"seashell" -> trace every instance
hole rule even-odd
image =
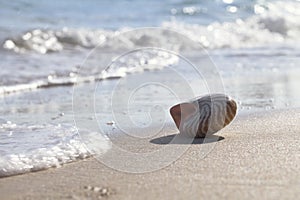
[[[210,94],[202,97],[198,97],[190,101],[178,104],[170,108],[170,113],[177,127],[180,131],[180,134],[190,137],[204,137],[207,135],[213,134],[220,130],[229,124],[233,120],[236,115],[237,111],[237,103],[233,99],[228,96],[224,94]]]

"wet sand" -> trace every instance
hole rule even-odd
[[[120,172],[105,166],[93,158],[69,164],[62,167],[0,179],[0,189],[1,199],[297,199],[300,194],[300,122],[300,109],[291,109],[283,111],[270,111],[263,113],[256,113],[239,115],[233,123],[218,133],[223,138],[214,143],[214,149],[202,159],[200,155],[202,145],[213,145],[210,143],[194,142],[190,147],[180,158],[170,165],[160,170],[148,173],[135,174]],[[121,137],[122,144],[136,145],[145,150],[154,145],[163,145],[156,141],[142,144],[127,142]]]

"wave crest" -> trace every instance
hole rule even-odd
[[[219,48],[238,48],[262,46],[262,45],[282,43],[291,43],[299,40],[300,28],[300,3],[289,1],[267,2],[263,7],[259,5],[254,5],[256,14],[246,19],[237,19],[233,22],[228,22],[220,23],[216,22],[207,26],[194,24],[188,24],[181,22],[173,21],[163,22],[161,27],[175,30],[187,35],[196,41],[201,43],[204,47],[212,49]],[[123,31],[130,30],[131,28],[120,29],[118,31],[104,30],[73,29],[65,28],[61,30],[41,30],[39,29],[31,30],[17,37],[8,39],[3,43],[3,47],[16,52],[33,51],[44,54],[51,52],[58,52],[64,49],[78,47],[89,48],[93,48],[112,37]],[[139,36],[134,35],[126,41],[122,41],[125,45],[129,45],[133,48],[137,48],[140,42],[147,42],[153,46],[159,43],[165,43],[163,35],[150,35],[145,32],[145,35]],[[105,47],[108,49],[114,49],[115,43],[107,43]],[[178,49],[185,48],[186,44],[180,41]],[[165,34],[162,30],[161,34]]]

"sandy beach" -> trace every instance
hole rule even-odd
[[[239,115],[235,121],[228,127],[216,134],[223,137],[215,144],[213,149],[205,158],[201,159],[201,145],[212,145],[212,143],[203,143],[200,139],[191,144],[189,149],[176,161],[163,169],[149,173],[135,174],[120,172],[109,168],[92,158],[65,165],[60,168],[54,168],[47,170],[15,176],[0,179],[0,187],[1,199],[297,199],[300,194],[299,188],[300,184],[300,142],[299,137],[300,127],[299,123],[300,115],[300,109],[288,109],[290,110],[272,111]],[[137,146],[145,150],[152,145],[163,145],[158,143],[154,144],[149,141],[149,145],[130,142],[126,144]],[[127,141],[122,141],[125,145]]]

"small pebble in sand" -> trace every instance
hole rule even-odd
[[[99,197],[103,197],[108,196],[112,194],[112,190],[110,188],[104,187],[89,186],[91,185],[87,186],[84,186],[84,190],[85,189],[92,192],[96,193],[100,195]]]
[[[92,190],[94,188],[91,186],[84,186],[84,189],[88,190]]]
[[[94,187],[93,191],[96,192],[98,192],[102,189],[99,187]]]

